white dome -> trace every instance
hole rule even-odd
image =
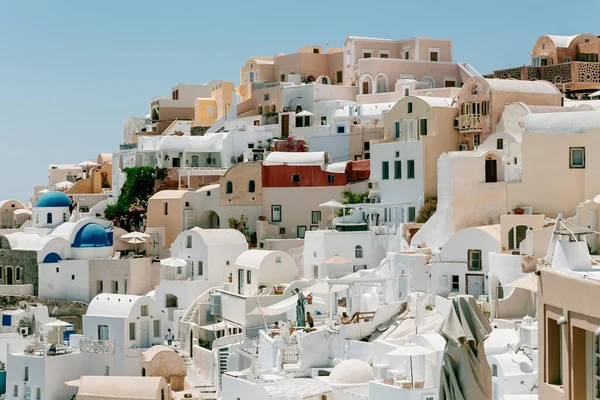
[[[352,359],[348,360],[345,360],[336,365],[329,376],[331,383],[350,384],[362,384],[373,380],[373,370],[371,366],[365,362],[357,359]]]

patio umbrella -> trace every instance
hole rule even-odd
[[[44,194],[49,192],[49,190],[45,188],[46,189],[43,189],[37,192],[40,194]]]
[[[332,220],[332,231],[333,229],[333,219],[334,209],[337,208],[344,208],[344,205],[340,203],[333,199],[329,201],[321,204],[320,203],[319,207],[329,207],[331,208]]]
[[[128,243],[134,244],[135,253],[137,254],[137,244],[140,243],[145,243],[146,241],[145,239],[141,238],[134,237],[125,241]]]
[[[310,116],[308,117],[316,115],[311,112],[306,110],[304,110],[299,113],[295,115],[299,117]]]
[[[334,284],[330,284],[326,282],[321,282],[313,285],[303,290],[315,294],[327,294],[329,302],[329,311],[328,309],[329,317],[329,321],[332,322],[333,306],[334,301],[332,298],[331,294],[343,291],[348,289],[349,285]]]
[[[76,164],[77,166],[86,167],[90,167],[101,166],[98,163],[91,160],[87,160],[80,163]]]
[[[72,187],[73,185],[73,183],[69,181],[63,181],[58,183],[57,183],[54,185],[55,189],[68,189]]]
[[[131,239],[146,239],[151,237],[150,235],[140,232],[135,231],[123,235],[120,237],[122,240]]]
[[[424,356],[431,355],[433,351],[424,347],[416,345],[411,343],[407,343],[406,345],[400,347],[388,354],[389,356],[404,357],[409,357],[410,361],[411,377],[411,388],[414,388],[413,362],[413,357]]]
[[[160,260],[160,264],[167,267],[182,267],[187,265],[187,263],[185,260],[175,257],[171,257],[169,258]]]
[[[450,310],[438,332],[446,341],[446,345],[441,368],[439,396],[439,400],[462,399],[472,399],[491,400],[492,392],[492,376],[491,369],[486,357],[484,343],[492,330],[488,321],[472,296],[466,295],[458,295],[453,298]]]
[[[57,329],[57,341],[60,342],[60,332],[61,328],[72,326],[73,324],[59,319],[55,319],[57,320],[44,324],[44,326],[55,328]]]

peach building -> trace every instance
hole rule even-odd
[[[410,79],[425,83],[431,88],[459,87],[464,80],[470,76],[470,72],[463,66],[453,62],[452,47],[452,41],[448,39],[437,39],[417,37],[401,40],[396,40],[348,36],[344,43],[343,54],[344,58],[343,85],[358,85],[361,95],[393,92],[395,82],[400,79]]]
[[[494,71],[493,77],[503,79],[534,80],[545,80],[553,83],[569,97],[578,97],[584,94],[594,92],[600,87],[600,65],[598,61],[600,50],[600,38],[595,35],[586,33],[570,36],[544,35],[537,39],[532,49],[530,65]]]
[[[521,102],[528,105],[543,106],[561,106],[563,99],[559,90],[552,84],[542,81],[531,82],[511,80],[489,79],[474,76],[465,82],[458,97],[459,116],[456,125],[459,131],[460,144],[464,146],[462,150],[472,150],[484,142],[492,133],[496,131],[496,127],[508,103]]]
[[[191,124],[191,135],[203,134],[220,119],[227,115],[237,103],[236,99],[235,86],[233,82],[220,82],[212,86],[209,97],[197,97],[194,102],[194,119]]]

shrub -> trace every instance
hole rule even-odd
[[[437,207],[437,197],[431,197],[425,202],[423,206],[420,210],[414,222],[421,223],[426,223],[436,211]]]

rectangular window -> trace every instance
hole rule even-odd
[[[583,147],[570,147],[570,168],[585,168],[585,148]]]
[[[343,81],[343,76],[342,71],[337,71],[336,74],[336,80],[338,84],[341,84]]]
[[[498,150],[502,150],[503,148],[503,140],[504,139],[501,138],[497,139],[497,148]]]
[[[36,388],[36,400],[41,400],[41,388]]]
[[[402,134],[401,129],[401,122],[399,121],[395,121],[394,125],[395,127],[395,138],[398,139],[400,138]]]
[[[119,288],[118,281],[112,281],[112,285],[111,283],[112,289],[112,293],[117,294],[119,293]]]
[[[276,256],[276,263],[281,263],[281,256]]]
[[[405,51],[404,53],[404,57],[407,61],[410,57],[410,55],[409,51]]]
[[[142,317],[147,317],[149,315],[148,312],[148,305],[141,305],[140,312]]]
[[[312,224],[318,224],[321,220],[321,211],[312,211],[311,214],[311,220]]]
[[[247,284],[251,284],[252,280],[252,275],[250,270],[247,270]]]
[[[198,276],[202,276],[203,274],[203,261],[198,261]]]
[[[480,134],[475,134],[473,137],[473,143],[474,147],[476,147],[480,145]]]
[[[458,292],[460,287],[459,284],[460,280],[459,279],[459,275],[452,275],[452,282],[451,291],[454,292]]]
[[[97,283],[97,292],[98,294],[103,293],[103,282],[102,280],[98,280]]]
[[[438,52],[434,51],[430,52],[430,61],[438,61]]]
[[[445,82],[444,83],[446,88],[455,87],[456,87],[456,81],[452,80],[445,80]]]
[[[98,340],[109,340],[109,330],[107,325],[98,325]]]
[[[564,57],[564,63],[568,63],[571,62],[571,58],[569,57]]]
[[[427,135],[427,119],[421,119],[419,120],[420,124],[420,135]]]
[[[409,96],[410,92],[410,89],[406,88],[404,90],[404,96]]]
[[[328,174],[328,183],[334,183],[335,179],[335,176],[332,174]]]
[[[26,366],[24,368],[24,379],[22,379],[26,382],[29,381],[29,368],[30,367]]]
[[[281,222],[282,220],[282,210],[281,205],[272,205],[271,208],[271,221],[274,222]]]
[[[281,74],[280,78],[281,82],[285,82],[285,74]]]
[[[13,395],[14,397],[18,397],[19,390],[19,386],[18,385],[14,385],[13,388]]]
[[[408,207],[408,221],[410,222],[414,222],[416,217],[416,208],[414,207]]]
[[[136,340],[136,323],[134,322],[130,322],[129,325],[129,340],[132,340],[130,341]]]
[[[177,268],[177,273],[178,275],[182,275],[182,268],[183,267],[179,266]]]
[[[343,125],[339,125],[341,126],[337,126],[337,132],[338,134],[342,134],[345,133],[345,126]]]
[[[389,58],[390,51],[388,50],[379,50],[379,58]]]
[[[363,147],[364,151],[370,151],[370,143],[371,142],[367,141],[363,143]]]
[[[497,377],[498,375],[498,368],[497,364],[492,364],[492,375],[493,377]]]
[[[414,160],[408,160],[407,163],[407,179],[414,179],[415,175],[414,164]]]
[[[20,281],[21,279],[21,270],[20,268],[16,268],[15,270],[16,276],[15,280]]]
[[[300,174],[293,174],[292,177],[292,183],[300,183]]]
[[[396,179],[400,179],[402,178],[401,167],[401,162],[400,160],[396,160],[395,162],[394,160],[394,178]]]
[[[468,250],[468,264],[469,270],[474,271],[481,271],[482,269],[482,251],[480,250]]]
[[[307,228],[306,226],[297,226],[297,237],[303,239],[305,238],[305,235]]]
[[[319,230],[319,226],[317,225],[311,225],[310,227],[310,231],[317,231]]]
[[[382,164],[382,180],[386,180],[389,179],[389,162],[387,161],[383,161]]]
[[[153,335],[156,339],[156,337],[161,337],[161,320],[159,319],[155,319],[153,322]]]
[[[269,94],[264,94],[263,99],[264,97],[264,101],[269,101],[270,97],[269,98]]]
[[[187,235],[186,240],[186,248],[192,248],[192,237],[191,235]]]
[[[75,280],[75,275],[71,275],[71,279],[74,280]]]
[[[407,105],[407,113],[409,113],[409,114],[413,112],[413,106],[412,102],[408,102]]]
[[[166,201],[164,204],[164,215],[168,215],[168,204]]]
[[[366,59],[371,58],[372,56],[372,54],[370,50],[365,51],[364,49],[363,52],[363,58]]]
[[[321,119],[321,125],[327,125],[327,117],[325,116],[321,116],[320,121]]]
[[[185,207],[187,207],[185,208],[190,207],[190,202],[185,202]]]

